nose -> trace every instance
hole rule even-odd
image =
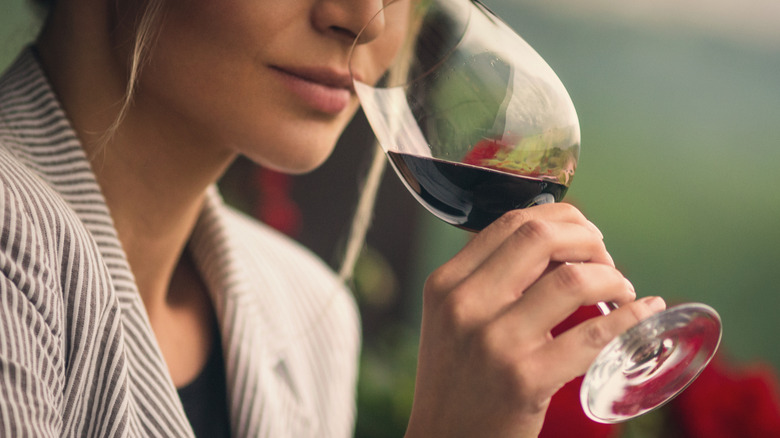
[[[358,35],[361,35],[358,43],[365,44],[377,38],[385,29],[385,18],[382,11],[384,4],[384,0],[319,0],[314,8],[312,19],[314,27],[320,32],[333,35],[351,44]]]

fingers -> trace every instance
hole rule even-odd
[[[659,297],[647,297],[624,305],[607,315],[590,319],[560,335],[552,341],[545,344],[539,349],[536,359],[541,363],[546,364],[548,372],[539,378],[550,379],[549,383],[558,382],[565,382],[584,374],[601,350],[613,339],[646,318],[665,309],[665,302]]]
[[[501,217],[488,227],[470,243],[480,250],[483,259],[501,245],[505,239],[524,225],[532,221],[559,222],[563,223],[578,224],[601,236],[600,232],[596,226],[586,219],[581,212],[569,204],[560,203],[536,206],[532,208],[511,211]],[[480,254],[475,252],[469,255],[476,257]]]
[[[474,281],[479,282],[494,279],[498,280],[497,286],[510,289],[523,290],[530,286],[547,268],[550,262],[581,262],[590,261],[607,264],[609,260],[601,235],[580,225],[563,222],[549,222],[533,220],[527,222],[508,237],[472,274]]]
[[[623,305],[635,299],[636,295],[633,286],[619,271],[608,265],[592,263],[582,264],[562,264],[543,276],[524,293],[521,299],[512,304],[501,317],[514,321],[524,327],[520,328],[527,337],[538,337],[547,333],[581,306],[593,305],[600,301],[608,301]]]
[[[610,265],[606,264],[609,259],[600,235],[582,225],[565,222],[547,222],[533,220],[526,223],[513,233],[466,278],[450,292],[448,299],[465,302],[475,318],[491,318],[502,312],[524,294],[550,267],[551,262],[580,262],[598,260],[602,266],[614,270]]]
[[[512,235],[519,232],[530,223],[539,221],[547,223],[566,223],[580,226],[582,230],[593,233],[601,239],[601,234],[594,224],[586,219],[579,210],[568,204],[559,203],[543,205],[525,209],[511,211],[504,215],[484,230],[476,235],[455,257],[442,267],[442,277],[446,277],[448,282],[441,286],[446,289],[451,288],[469,275],[489,258]],[[611,258],[606,254],[599,261],[612,264]]]

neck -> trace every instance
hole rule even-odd
[[[148,313],[152,317],[169,300],[170,280],[200,213],[206,191],[222,174],[233,158],[232,153],[205,147],[178,137],[170,138],[153,129],[154,122],[131,112],[111,141],[106,145],[87,148],[95,175],[104,195]]]

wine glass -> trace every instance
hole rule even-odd
[[[386,74],[377,84],[363,83],[355,74],[354,57],[350,56],[350,69],[357,94],[366,117],[398,176],[416,199],[435,216],[464,230],[479,231],[509,210],[562,200],[573,179],[580,151],[580,131],[577,115],[568,93],[552,69],[522,38],[477,0],[393,0],[373,18],[380,21],[400,13],[389,8],[402,8],[408,19],[405,41]],[[686,304],[668,309],[645,320],[610,342],[591,365],[581,385],[581,400],[585,413],[596,422],[615,423],[639,416],[666,403],[693,381],[713,357],[721,338],[721,323],[717,312],[703,304]],[[599,303],[599,309],[605,314],[616,307],[611,303]],[[367,44],[383,44],[381,37]],[[358,35],[352,54],[362,38]]]

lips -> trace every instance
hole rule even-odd
[[[311,67],[284,67],[272,66],[271,69],[277,74],[283,86],[308,107],[318,112],[334,115],[343,111],[349,104],[352,98],[353,91],[352,86],[352,80],[350,74],[329,68]]]

